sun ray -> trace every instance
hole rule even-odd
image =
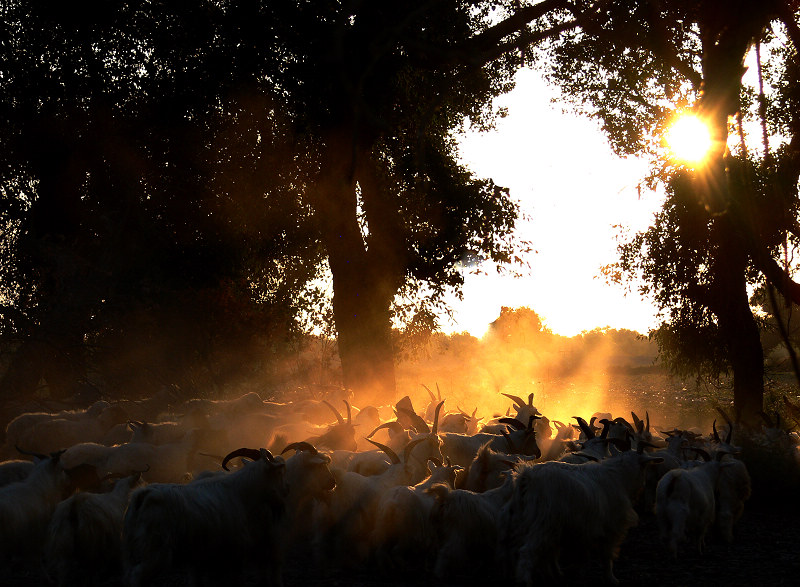
[[[665,136],[667,144],[675,160],[690,166],[698,166],[702,164],[708,155],[712,145],[711,133],[707,124],[699,117],[690,114],[686,114],[678,117],[669,127]]]

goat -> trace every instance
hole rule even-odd
[[[505,453],[498,453],[491,449],[490,443],[486,443],[479,450],[467,469],[463,483],[459,488],[479,493],[501,486],[505,479],[516,464],[511,456]]]
[[[207,574],[221,582],[236,583],[245,563],[256,564],[263,582],[274,585],[281,585],[280,534],[286,511],[285,461],[266,450],[240,449],[224,457],[223,469],[234,456],[246,456],[254,460],[242,468],[226,475],[217,475],[187,484],[154,484],[134,491],[124,518],[122,535],[123,561],[127,583],[132,587],[150,586],[156,577],[175,566],[186,568],[193,580]]]
[[[641,452],[628,451],[596,463],[572,464],[554,461],[524,466],[515,474],[515,491],[503,510],[500,539],[507,556],[516,557],[514,567],[516,580],[529,586],[542,576],[553,578],[561,575],[559,561],[561,550],[567,548],[574,553],[596,550],[604,564],[606,580],[615,584],[619,583],[613,573],[613,561],[628,528],[638,523],[638,517],[631,504],[643,486],[645,465],[662,461]]]
[[[398,485],[387,489],[379,498],[375,523],[372,534],[371,543],[383,568],[391,567],[396,569],[425,567],[422,564],[435,548],[434,537],[434,529],[430,520],[430,513],[434,503],[434,498],[425,492],[435,484],[445,484],[452,489],[455,482],[456,474],[461,468],[432,458],[428,463],[430,474],[426,479],[413,486]]]
[[[440,581],[453,574],[463,574],[466,568],[471,572],[491,570],[494,566],[498,535],[498,520],[501,510],[513,493],[514,479],[509,475],[500,486],[483,493],[477,493],[466,490],[453,490],[443,484],[436,484],[427,490],[435,499],[435,505],[431,511],[431,521],[436,529],[438,545],[434,567],[434,574]]]
[[[452,462],[465,468],[469,467],[479,450],[488,443],[491,449],[498,452],[504,452],[512,454],[531,455],[539,456],[540,452],[537,443],[535,428],[532,423],[536,417],[531,415],[527,427],[515,419],[501,419],[501,423],[512,426],[516,428],[507,434],[500,436],[492,434],[480,433],[470,436],[453,433],[442,434],[442,454],[451,459]]]
[[[93,443],[78,444],[67,449],[62,457],[65,468],[72,468],[81,464],[93,465],[101,475],[113,474],[119,476],[127,475],[132,471],[146,471],[143,476],[147,482],[176,482],[185,481],[194,468],[193,464],[201,434],[200,430],[192,430],[178,442],[156,446],[145,442],[129,443],[109,447]]]
[[[74,486],[60,461],[61,453],[54,453],[49,456],[35,454],[35,464],[25,480],[10,484],[0,488],[0,558],[7,559],[16,556],[24,558],[39,555],[44,544],[49,521],[58,503],[70,494]]]
[[[0,463],[0,488],[13,483],[25,480],[34,467],[34,463],[28,460],[9,460]]]
[[[45,550],[45,566],[51,576],[56,578],[60,587],[71,585],[85,585],[119,571],[121,567],[120,553],[123,518],[130,494],[137,487],[141,485],[141,474],[137,473],[117,481],[112,491],[105,493],[79,492],[63,501],[56,507],[48,528]]]
[[[694,544],[699,553],[703,551],[706,533],[714,521],[716,505],[715,494],[723,468],[730,465],[721,461],[722,453],[718,453],[719,458],[712,462],[708,462],[688,468],[678,468],[667,471],[658,483],[656,490],[656,500],[655,509],[662,540],[674,557],[677,557],[679,543],[686,540]],[[695,449],[706,458],[710,458],[705,451]]]
[[[104,401],[99,401],[83,411],[60,412],[56,414],[28,413],[19,415],[6,426],[7,446],[23,446],[31,452],[46,453],[54,448],[63,448],[84,442],[100,442],[114,426],[127,420],[127,413],[119,406],[111,405]]]
[[[519,397],[511,394],[501,393],[513,401],[517,408],[517,413],[514,417],[521,422],[528,422],[533,415],[537,420],[536,425],[536,432],[539,438],[544,439],[550,438],[552,431],[549,425],[549,419],[543,416],[539,410],[532,404],[534,393],[529,393],[527,403]]]
[[[395,452],[388,447],[374,441],[369,441],[389,455],[392,464],[384,473],[369,477],[353,472],[334,469],[333,473],[336,479],[336,489],[331,495],[326,506],[317,512],[317,534],[314,542],[316,554],[319,559],[346,560],[349,564],[358,565],[369,557],[369,541],[375,521],[378,499],[391,487],[412,485],[420,482],[428,475],[427,463],[430,458],[441,458],[441,454],[426,435],[409,442],[404,449],[402,462]]]
[[[347,422],[342,416],[336,408],[325,400],[322,401],[333,412],[337,419],[337,423],[329,426],[327,431],[321,435],[309,438],[304,442],[334,450],[349,450],[353,451],[357,450],[357,444],[355,438],[355,430],[352,420],[351,408],[347,400],[343,400],[347,408]]]

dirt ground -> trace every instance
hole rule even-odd
[[[736,526],[734,544],[727,545],[713,535],[708,539],[704,555],[683,551],[677,561],[672,561],[659,541],[655,519],[651,516],[641,518],[639,526],[631,530],[622,546],[614,571],[622,585],[634,586],[638,585],[680,587],[740,586],[768,586],[797,585],[800,578],[800,505],[793,496],[759,498],[755,495],[748,503],[744,515]],[[432,585],[443,587],[468,587],[487,584],[486,578],[463,576],[440,582],[424,576],[379,576],[367,570],[325,572],[310,565],[303,556],[295,556],[287,564],[284,575],[285,587],[426,587]],[[0,569],[0,584],[4,587],[30,587],[51,585],[36,565]],[[559,587],[600,584],[602,575],[599,564],[564,561],[565,576]],[[158,582],[165,587],[180,587],[186,583],[179,575]],[[101,587],[123,587],[123,582],[118,576],[102,582]]]

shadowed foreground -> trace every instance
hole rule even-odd
[[[655,517],[643,518],[638,527],[631,529],[621,549],[620,557],[615,564],[615,573],[622,585],[668,585],[672,586],[747,585],[795,585],[800,572],[800,508],[794,499],[760,499],[755,495],[747,504],[744,515],[736,526],[734,543],[728,546],[714,536],[708,537],[705,555],[682,550],[678,561],[672,561],[659,541]],[[330,587],[342,586],[363,587],[395,586],[424,587],[432,584],[432,578],[416,576],[379,577],[368,571],[340,571],[326,572],[309,565],[307,560],[299,556],[288,561],[284,575],[285,586]],[[7,587],[39,586],[52,585],[38,568],[5,568],[0,571],[0,585]],[[585,585],[596,582],[601,575],[600,565],[571,564],[567,558],[563,566],[566,577],[560,585]],[[466,576],[437,584],[443,587],[485,585],[486,581]],[[179,587],[187,583],[181,576],[173,576],[160,581],[158,585]],[[101,587],[122,587],[125,583],[118,577],[101,583]]]

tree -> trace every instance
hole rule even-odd
[[[359,392],[373,390],[391,395],[395,388],[391,334],[391,302],[400,289],[428,287],[434,301],[448,288],[458,289],[463,282],[456,263],[469,252],[506,265],[519,254],[511,237],[517,210],[508,193],[489,181],[476,179],[457,163],[453,131],[461,127],[465,117],[484,125],[492,119],[491,99],[510,88],[520,52],[530,58],[530,46],[595,14],[593,5],[580,15],[569,11],[570,3],[549,0],[530,6],[514,2],[396,2],[283,6],[271,35],[281,40],[286,59],[270,76],[274,86],[285,92],[284,105],[317,152],[305,155],[313,172],[307,193],[319,224],[333,279],[333,305],[345,385]]]
[[[574,97],[587,100],[592,114],[601,118],[612,143],[620,153],[656,153],[654,138],[677,106],[694,102],[694,110],[708,121],[715,146],[701,170],[666,167],[661,174],[669,195],[653,227],[621,247],[620,271],[638,273],[646,280],[641,292],[652,295],[664,314],[665,322],[654,334],[670,366],[715,373],[728,366],[733,374],[734,405],[738,417],[748,424],[756,423],[763,403],[763,357],[758,328],[749,304],[748,287],[762,276],[796,303],[800,298],[786,268],[778,263],[780,247],[793,232],[797,217],[798,141],[796,116],[762,107],[760,114],[770,128],[790,138],[780,149],[757,158],[752,151],[731,152],[727,147],[730,126],[739,116],[748,117],[742,81],[746,53],[769,37],[771,27],[779,28],[794,44],[768,63],[779,83],[773,100],[783,104],[796,102],[797,68],[797,7],[794,3],[693,0],[666,3],[646,0],[611,5],[608,19],[595,29],[584,28],[554,46],[555,66],[551,76]]]
[[[300,288],[316,274],[321,252],[313,237],[312,218],[293,186],[302,182],[302,169],[287,164],[282,149],[287,139],[286,124],[264,95],[249,91],[244,79],[234,74],[248,58],[246,48],[214,43],[214,38],[228,38],[241,22],[219,17],[216,3],[170,7],[136,2],[98,5],[84,14],[55,2],[5,2],[0,12],[2,47],[0,54],[0,119],[3,147],[0,157],[0,188],[3,198],[2,333],[15,354],[0,384],[0,395],[30,393],[43,376],[54,396],[65,397],[79,393],[91,370],[103,364],[114,383],[119,383],[123,358],[152,356],[170,372],[154,374],[157,381],[203,388],[190,372],[192,366],[238,347],[232,344],[260,330],[265,338],[287,337]],[[124,373],[152,371],[157,365],[135,363]]]
[[[491,99],[511,87],[513,72],[535,43],[597,16],[594,4],[579,12],[567,0],[548,0],[531,5],[514,2],[294,2],[92,3],[92,10],[79,12],[57,3],[18,0],[4,4],[2,70],[5,182],[10,258],[5,316],[10,328],[43,329],[55,348],[83,348],[82,337],[105,303],[138,282],[184,284],[189,289],[239,274],[253,280],[266,271],[286,299],[315,273],[323,250],[334,279],[333,303],[345,386],[394,391],[391,337],[391,303],[398,290],[428,289],[434,301],[463,282],[455,264],[468,252],[505,265],[519,253],[512,232],[517,207],[507,192],[489,181],[475,178],[458,164],[453,133],[466,118],[484,126],[492,120]],[[89,285],[72,265],[58,278],[57,252],[87,262],[96,281]],[[66,309],[63,293],[75,289],[81,298]],[[43,253],[41,243],[58,243],[56,252]],[[127,275],[126,284],[102,278],[109,275]],[[126,261],[143,259],[133,272]],[[243,218],[245,228],[231,228]]]

